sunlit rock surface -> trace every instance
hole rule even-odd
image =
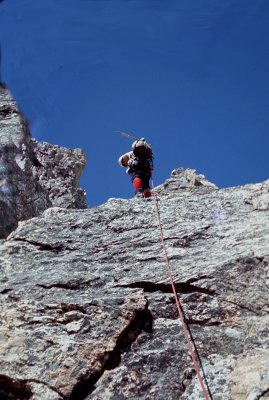
[[[174,303],[160,240],[155,200],[132,199],[128,200],[112,199],[103,205],[92,209],[77,209],[49,208],[40,216],[20,223],[18,228],[0,244],[1,262],[0,389],[3,395],[11,398],[96,400],[111,399],[170,399],[195,400],[204,398],[192,364]],[[195,171],[178,169],[165,184],[156,188],[167,250],[174,276],[175,284],[183,305],[185,316],[201,361],[211,395],[214,400],[243,399],[266,399],[269,395],[269,370],[268,366],[269,340],[268,270],[269,260],[269,182],[224,189],[218,189]]]
[[[57,206],[67,208],[87,208],[86,199],[86,192],[78,187],[81,175],[86,164],[86,157],[81,149],[70,149],[54,145],[44,142],[39,142],[32,140],[30,144],[30,154],[32,154],[35,161],[31,167],[31,172],[33,176],[37,181],[41,187],[45,189],[53,206]]]
[[[19,221],[28,219],[39,214],[49,207],[58,206],[69,208],[86,208],[85,192],[78,188],[80,175],[86,163],[86,158],[82,151],[78,149],[72,150],[57,146],[53,146],[46,143],[39,143],[31,139],[27,123],[21,114],[15,102],[6,88],[0,84],[0,238],[5,238],[17,225]]]

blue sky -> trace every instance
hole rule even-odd
[[[130,148],[132,142],[114,133],[118,130],[125,130],[137,136],[143,136],[152,144],[155,155],[155,183],[159,184],[169,177],[171,170],[178,167],[194,168],[220,187],[224,187],[258,182],[269,178],[268,136],[269,114],[269,4],[268,0],[99,0],[4,0],[0,5],[0,35],[2,55],[1,76],[12,92],[31,125],[32,135],[39,140],[69,147],[82,147],[88,157],[88,164],[81,180],[81,186],[86,189],[89,206],[100,204],[110,197],[132,198],[133,191],[129,178],[117,163],[118,157]]]

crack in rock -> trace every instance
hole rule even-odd
[[[78,311],[82,313],[83,314],[87,314],[87,312],[84,306],[83,305],[67,303],[61,303],[60,307],[63,312],[64,313],[72,311]],[[93,306],[97,306],[96,304],[89,302],[88,305]]]
[[[209,239],[207,238],[212,237],[206,232],[211,226],[212,225],[208,225],[202,228],[202,229],[183,236],[181,238],[177,238],[176,242],[173,243],[173,246],[186,247],[190,247],[193,241],[203,239]],[[166,240],[170,238],[168,238],[163,239]]]
[[[101,370],[83,378],[76,384],[70,396],[70,400],[82,400],[96,389],[96,384],[106,370],[112,370],[116,368],[120,365],[121,361],[121,355],[129,350],[140,334],[144,333],[142,332],[152,333],[153,318],[148,308],[147,304],[145,310],[137,312],[133,319],[126,329],[124,329],[118,339],[114,349],[108,353],[103,366]]]
[[[18,399],[22,400],[26,400],[30,399],[33,393],[32,392],[28,386],[26,381],[22,380],[17,380],[1,374],[0,377],[0,399],[18,400]]]
[[[93,282],[97,281],[101,278],[97,277],[98,278],[94,279],[84,282],[81,283],[77,282],[73,282],[63,283],[59,282],[50,284],[37,284],[38,287],[42,287],[44,289],[49,289],[58,288],[68,290],[81,290],[89,288]]]
[[[221,322],[219,321],[209,321],[212,319],[208,318],[207,318],[203,320],[198,320],[190,318],[185,317],[185,320],[186,324],[191,325],[196,325],[213,326],[220,326],[221,324]]]
[[[248,311],[255,314],[255,315],[260,316],[261,314],[256,311],[255,310],[251,308],[236,302],[229,300],[223,299],[223,302],[229,303],[234,305],[240,308]],[[217,295],[219,295],[218,293]]]
[[[182,395],[186,390],[186,389],[189,385],[193,379],[196,375],[195,369],[193,368],[188,368],[183,372],[183,376],[182,381],[183,392]]]
[[[124,285],[117,285],[117,287],[122,287],[137,288],[142,289],[146,292],[155,292],[159,291],[165,293],[170,293],[172,292],[172,288],[170,283],[156,283],[148,281],[140,281],[136,282],[135,282]],[[185,294],[196,292],[202,293],[213,296],[216,294],[214,290],[212,290],[193,285],[189,284],[191,283],[189,282],[194,280],[189,280],[189,281],[176,283],[175,284],[176,291],[180,293]]]
[[[141,230],[141,226],[132,227],[128,228],[124,227],[112,227],[108,225],[108,226],[112,231],[116,233],[120,233],[134,231],[138,230],[139,231]],[[154,226],[151,226],[147,227],[147,229],[156,229],[156,227]]]
[[[10,292],[14,290],[10,288],[7,288],[3,289],[1,292],[0,290],[0,294],[5,294]]]
[[[188,279],[186,282],[187,284],[191,284],[192,283],[197,282],[204,279],[215,279],[212,276],[208,275],[201,275],[201,276]]]
[[[20,241],[28,243],[34,246],[37,246],[40,251],[51,251],[58,254],[59,253],[66,250],[71,251],[77,251],[75,250],[77,249],[66,246],[62,243],[60,243],[53,245],[36,241],[24,238],[17,237],[12,240],[19,241]]]
[[[19,114],[18,110],[15,109],[9,105],[5,105],[5,104],[0,107],[0,117],[5,118],[12,115],[13,114]]]
[[[269,388],[267,389],[265,389],[265,390],[260,393],[262,394],[260,394],[257,396],[256,396],[254,400],[258,400],[262,399],[263,397],[269,393]],[[266,397],[264,398],[265,400],[266,398]]]

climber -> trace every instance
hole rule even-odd
[[[130,175],[133,186],[135,190],[136,197],[147,198],[151,198],[150,180],[153,169],[153,153],[150,145],[146,142],[144,138],[135,141],[132,145],[132,151],[126,153],[119,158],[119,165],[123,167],[128,167],[126,172]]]

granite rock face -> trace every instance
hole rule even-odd
[[[191,189],[197,187],[217,189],[216,185],[208,181],[205,176],[201,174],[197,175],[195,169],[190,169],[178,168],[173,170],[169,179],[166,180],[164,184],[156,188],[157,193],[164,190],[171,192],[175,190],[177,191],[180,189]]]
[[[44,142],[39,142],[32,140],[29,147],[31,158],[36,161],[30,166],[30,171],[32,175],[40,185],[47,192],[52,205],[65,208],[87,208],[86,199],[86,194],[84,190],[78,187],[81,175],[86,164],[86,157],[81,149],[70,149],[54,145]]]
[[[65,209],[56,207],[45,210],[42,215],[20,223],[17,229],[5,240],[0,241],[1,260],[0,289],[1,300],[0,351],[0,393],[4,398],[93,400],[156,399],[195,400],[204,398],[193,367],[178,318],[170,285],[160,240],[155,200],[131,199],[111,199],[106,203],[94,209]],[[185,317],[201,361],[211,396],[215,400],[240,400],[269,399],[269,305],[268,301],[269,271],[269,182],[224,189],[218,189],[193,170],[177,169],[166,183],[156,188],[166,247],[172,268],[177,291],[183,305]]]
[[[78,188],[79,179],[87,159],[80,149],[72,150],[37,142],[32,140],[27,123],[21,114],[15,102],[9,92],[4,86],[0,84],[0,207],[0,238],[5,238],[17,226],[18,222],[38,215],[46,209],[52,206],[58,206],[70,208],[87,208],[85,192]]]

